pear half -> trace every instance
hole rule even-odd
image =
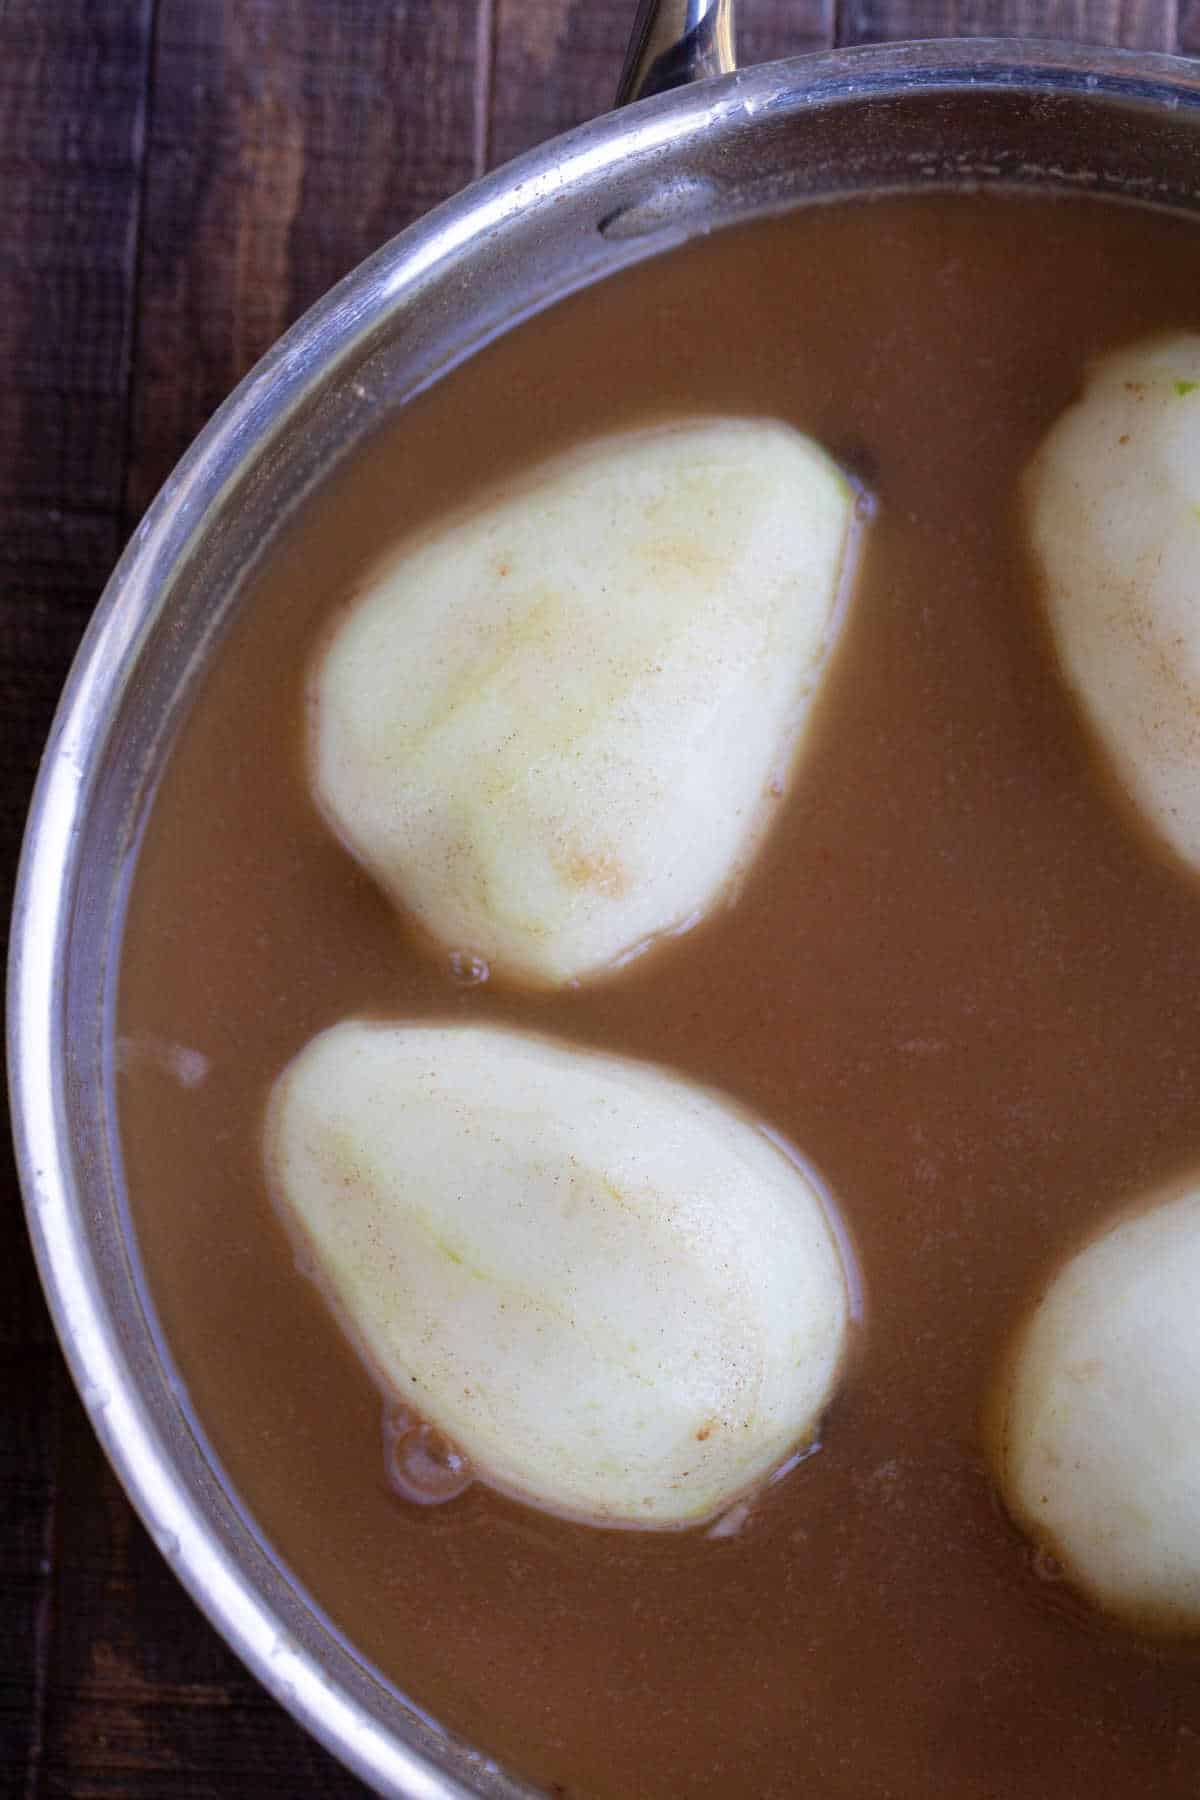
[[[848,1331],[846,1270],[817,1188],[757,1125],[731,1104],[651,1067],[496,1028],[345,1023],[315,1038],[279,1077],[266,1118],[265,1152],[276,1203],[310,1255],[342,1321],[388,1389],[451,1439],[481,1477],[499,1489],[589,1523],[668,1528],[705,1520],[762,1480],[810,1435],[838,1374]]]
[[[995,1446],[1001,1485],[1014,1518],[1058,1557],[1070,1578],[1103,1608],[1137,1627],[1171,1633],[1200,1632],[1200,1193],[1199,1189],[1124,1219],[1077,1254],[1059,1273],[1020,1336],[997,1399]]]
[[[1156,339],[1108,357],[1094,368],[1082,397],[1054,426],[1026,475],[1026,494],[1033,547],[1044,574],[1049,617],[1063,669],[1123,785],[1156,831],[1189,863],[1200,868],[1200,335]]]
[[[310,686],[312,786],[328,822],[394,900],[447,947],[528,983],[555,986],[608,968],[709,910],[747,868],[777,807],[834,635],[856,496],[834,464],[810,441],[781,423],[717,419],[613,436],[551,462],[381,568],[348,611],[319,658]]]

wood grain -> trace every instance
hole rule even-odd
[[[1175,7],[1171,0],[1138,0],[839,0],[837,11],[837,41],[841,45],[945,36],[1005,36],[1125,46],[1153,50],[1174,49],[1176,36]]]
[[[626,0],[495,0],[493,60],[486,153],[487,166],[494,166],[548,138],[611,109],[633,10]]]
[[[746,66],[787,56],[810,53],[830,47],[834,43],[835,21],[835,0],[754,0],[740,8],[738,32],[738,58]]]
[[[153,69],[134,386],[132,459],[127,496],[130,520],[140,513],[195,433],[250,366],[307,306],[374,248],[474,174],[479,0],[219,0],[160,0]]]
[[[634,5],[627,0],[0,0],[0,670],[3,682],[0,853],[6,894],[36,762],[68,661],[125,534],[204,418],[280,331],[361,256],[466,179],[610,105]],[[0,1638],[0,1792],[34,1800],[232,1800],[364,1793],[265,1696],[194,1608],[137,1522],[99,1451],[54,1348],[21,1224],[9,1157],[0,1167],[6,1233],[0,1267],[0,1581],[7,1608]],[[871,39],[1004,33],[1200,52],[1200,0],[740,0],[742,62]]]
[[[8,1144],[0,1157],[4,1255],[0,1256],[0,1592],[6,1604],[0,1636],[0,1793],[14,1770],[24,1779],[40,1768],[55,1583],[55,1526],[60,1434],[64,1406],[76,1406],[49,1324],[22,1224],[20,1194]],[[59,507],[0,501],[0,667],[4,698],[0,716],[0,864],[6,913],[24,815],[41,748],[72,651],[120,544],[116,518]]]
[[[0,784],[0,891],[6,912],[32,776],[70,656],[120,543],[117,510],[122,485],[150,0],[63,0],[49,8],[34,0],[9,0],[0,13],[0,654],[2,777]],[[53,1546],[59,1436],[66,1386],[23,1232],[15,1173],[6,1147],[0,1168],[6,1234],[0,1265],[0,1580],[6,1605],[0,1640],[0,1781],[10,1791],[39,1791],[55,1569]]]
[[[366,1791],[276,1706],[200,1616],[137,1521],[110,1471],[79,1408],[70,1408],[62,1430],[60,1491],[57,1510],[57,1622],[46,1686],[49,1694],[39,1793],[71,1800],[112,1800],[131,1795],[156,1800],[216,1800],[308,1796],[316,1800],[350,1800]]]
[[[0,361],[7,375],[0,392],[0,498],[76,508],[110,509],[119,497],[123,458],[136,230],[138,225],[150,0],[65,0],[47,7],[38,0],[13,0],[0,11],[0,213],[5,251],[0,315]]]
[[[65,0],[48,8],[33,0],[14,0],[0,12],[0,366],[0,677],[3,683],[4,790],[0,798],[0,860],[7,894],[32,772],[74,644],[115,557],[124,470],[151,0]]]

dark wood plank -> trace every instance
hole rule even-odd
[[[611,108],[634,10],[627,0],[495,0],[490,117],[485,154],[488,167],[500,165],[524,150]]]
[[[70,656],[116,554],[127,428],[127,399],[151,0],[10,0],[0,7],[0,779],[0,902],[6,915],[31,781]],[[54,1528],[60,1422],[66,1380],[34,1275],[10,1151],[0,1161],[3,1242],[0,1263],[0,1589],[5,1599],[5,1628],[0,1637],[0,1789],[37,1793],[53,1628]]]
[[[154,64],[135,387],[133,460],[127,499],[132,523],[215,406],[288,324],[339,277],[396,231],[472,177],[475,157],[474,115],[480,0],[439,0],[438,5],[349,0],[161,0]]]
[[[122,479],[135,229],[137,223],[150,0],[10,0],[0,11],[0,241],[4,246],[0,333],[0,498],[99,509],[117,503]]]
[[[738,18],[738,55],[741,65],[748,66],[782,57],[809,53],[830,47],[834,40],[835,0],[742,0]]]
[[[69,662],[116,556],[120,539],[115,516],[41,505],[24,505],[0,499],[0,904],[7,913],[30,789]],[[0,1342],[5,1327],[0,1317]]]
[[[1173,0],[837,0],[837,42],[848,45],[873,41],[948,36],[1007,36],[1113,45],[1155,50],[1174,50],[1176,39],[1176,9]]]
[[[79,1406],[73,1402],[65,1411],[56,1534],[58,1628],[49,1673],[50,1704],[38,1794],[48,1800],[143,1800],[295,1800],[351,1800],[367,1791],[278,1708],[199,1615],[134,1516],[110,1471]]]
[[[0,1159],[0,1473],[0,1589],[5,1601],[5,1629],[0,1635],[0,1793],[39,1768],[53,1622],[54,1515],[58,1481],[59,1421],[68,1383],[50,1328],[28,1244],[11,1150],[6,1141]],[[109,516],[9,503],[0,505],[0,886],[6,917],[30,787],[71,654],[118,549],[118,527]]]
[[[486,164],[493,167],[567,129],[611,108],[635,10],[633,0],[496,0],[490,123],[486,148]],[[833,0],[742,0],[738,12],[739,58],[745,65],[825,47],[832,41]]]
[[[41,1770],[53,1620],[53,1545],[61,1405],[65,1383],[55,1349],[34,1337],[27,1344],[0,1349],[0,1415],[3,1437],[0,1461],[0,1588],[5,1600],[5,1628],[0,1650],[0,1793],[35,1794]],[[14,1187],[6,1159],[3,1179],[6,1200]],[[22,1269],[22,1289],[30,1277],[28,1269]]]

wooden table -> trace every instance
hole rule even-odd
[[[633,0],[0,0],[0,592],[4,696],[0,855],[10,885],[30,782],[70,655],[120,547],[170,468],[212,409],[283,328],[364,254],[473,176],[609,105]],[[58,1356],[25,1242],[15,1179],[5,1164],[5,1250],[0,1262],[0,1574],[0,1790],[4,1795],[226,1800],[365,1792],[267,1698],[200,1616],[161,1561],[101,1457]],[[741,0],[743,61],[874,39],[1003,32],[1200,53],[1200,0]]]

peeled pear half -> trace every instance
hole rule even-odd
[[[1001,1485],[1013,1516],[1057,1557],[1070,1578],[1102,1608],[1137,1627],[1171,1633],[1200,1633],[1200,1189],[1122,1220],[1065,1264],[1021,1335],[1002,1385],[996,1412],[996,1451]]]
[[[810,441],[779,422],[720,419],[617,435],[551,462],[383,567],[348,611],[315,668],[310,694],[312,782],[329,823],[395,901],[449,949],[531,984],[558,985],[604,970],[708,911],[748,867],[781,795],[834,636],[855,495],[834,464]]]
[[[279,1077],[266,1120],[265,1154],[276,1199],[354,1340],[390,1391],[450,1438],[482,1478],[501,1490],[595,1525],[682,1526],[709,1518],[763,1479],[811,1434],[837,1376],[847,1336],[848,1301],[845,1269],[817,1188],[758,1126],[731,1104],[651,1067],[496,1028],[344,1023],[315,1038]]]
[[[1066,678],[1078,696],[1120,780],[1154,828],[1191,864],[1200,868],[1200,336],[1184,335],[1154,340],[1107,358],[1095,367],[1081,399],[1054,426],[1027,474],[1028,513],[1033,546],[1044,573],[1049,617]]]

